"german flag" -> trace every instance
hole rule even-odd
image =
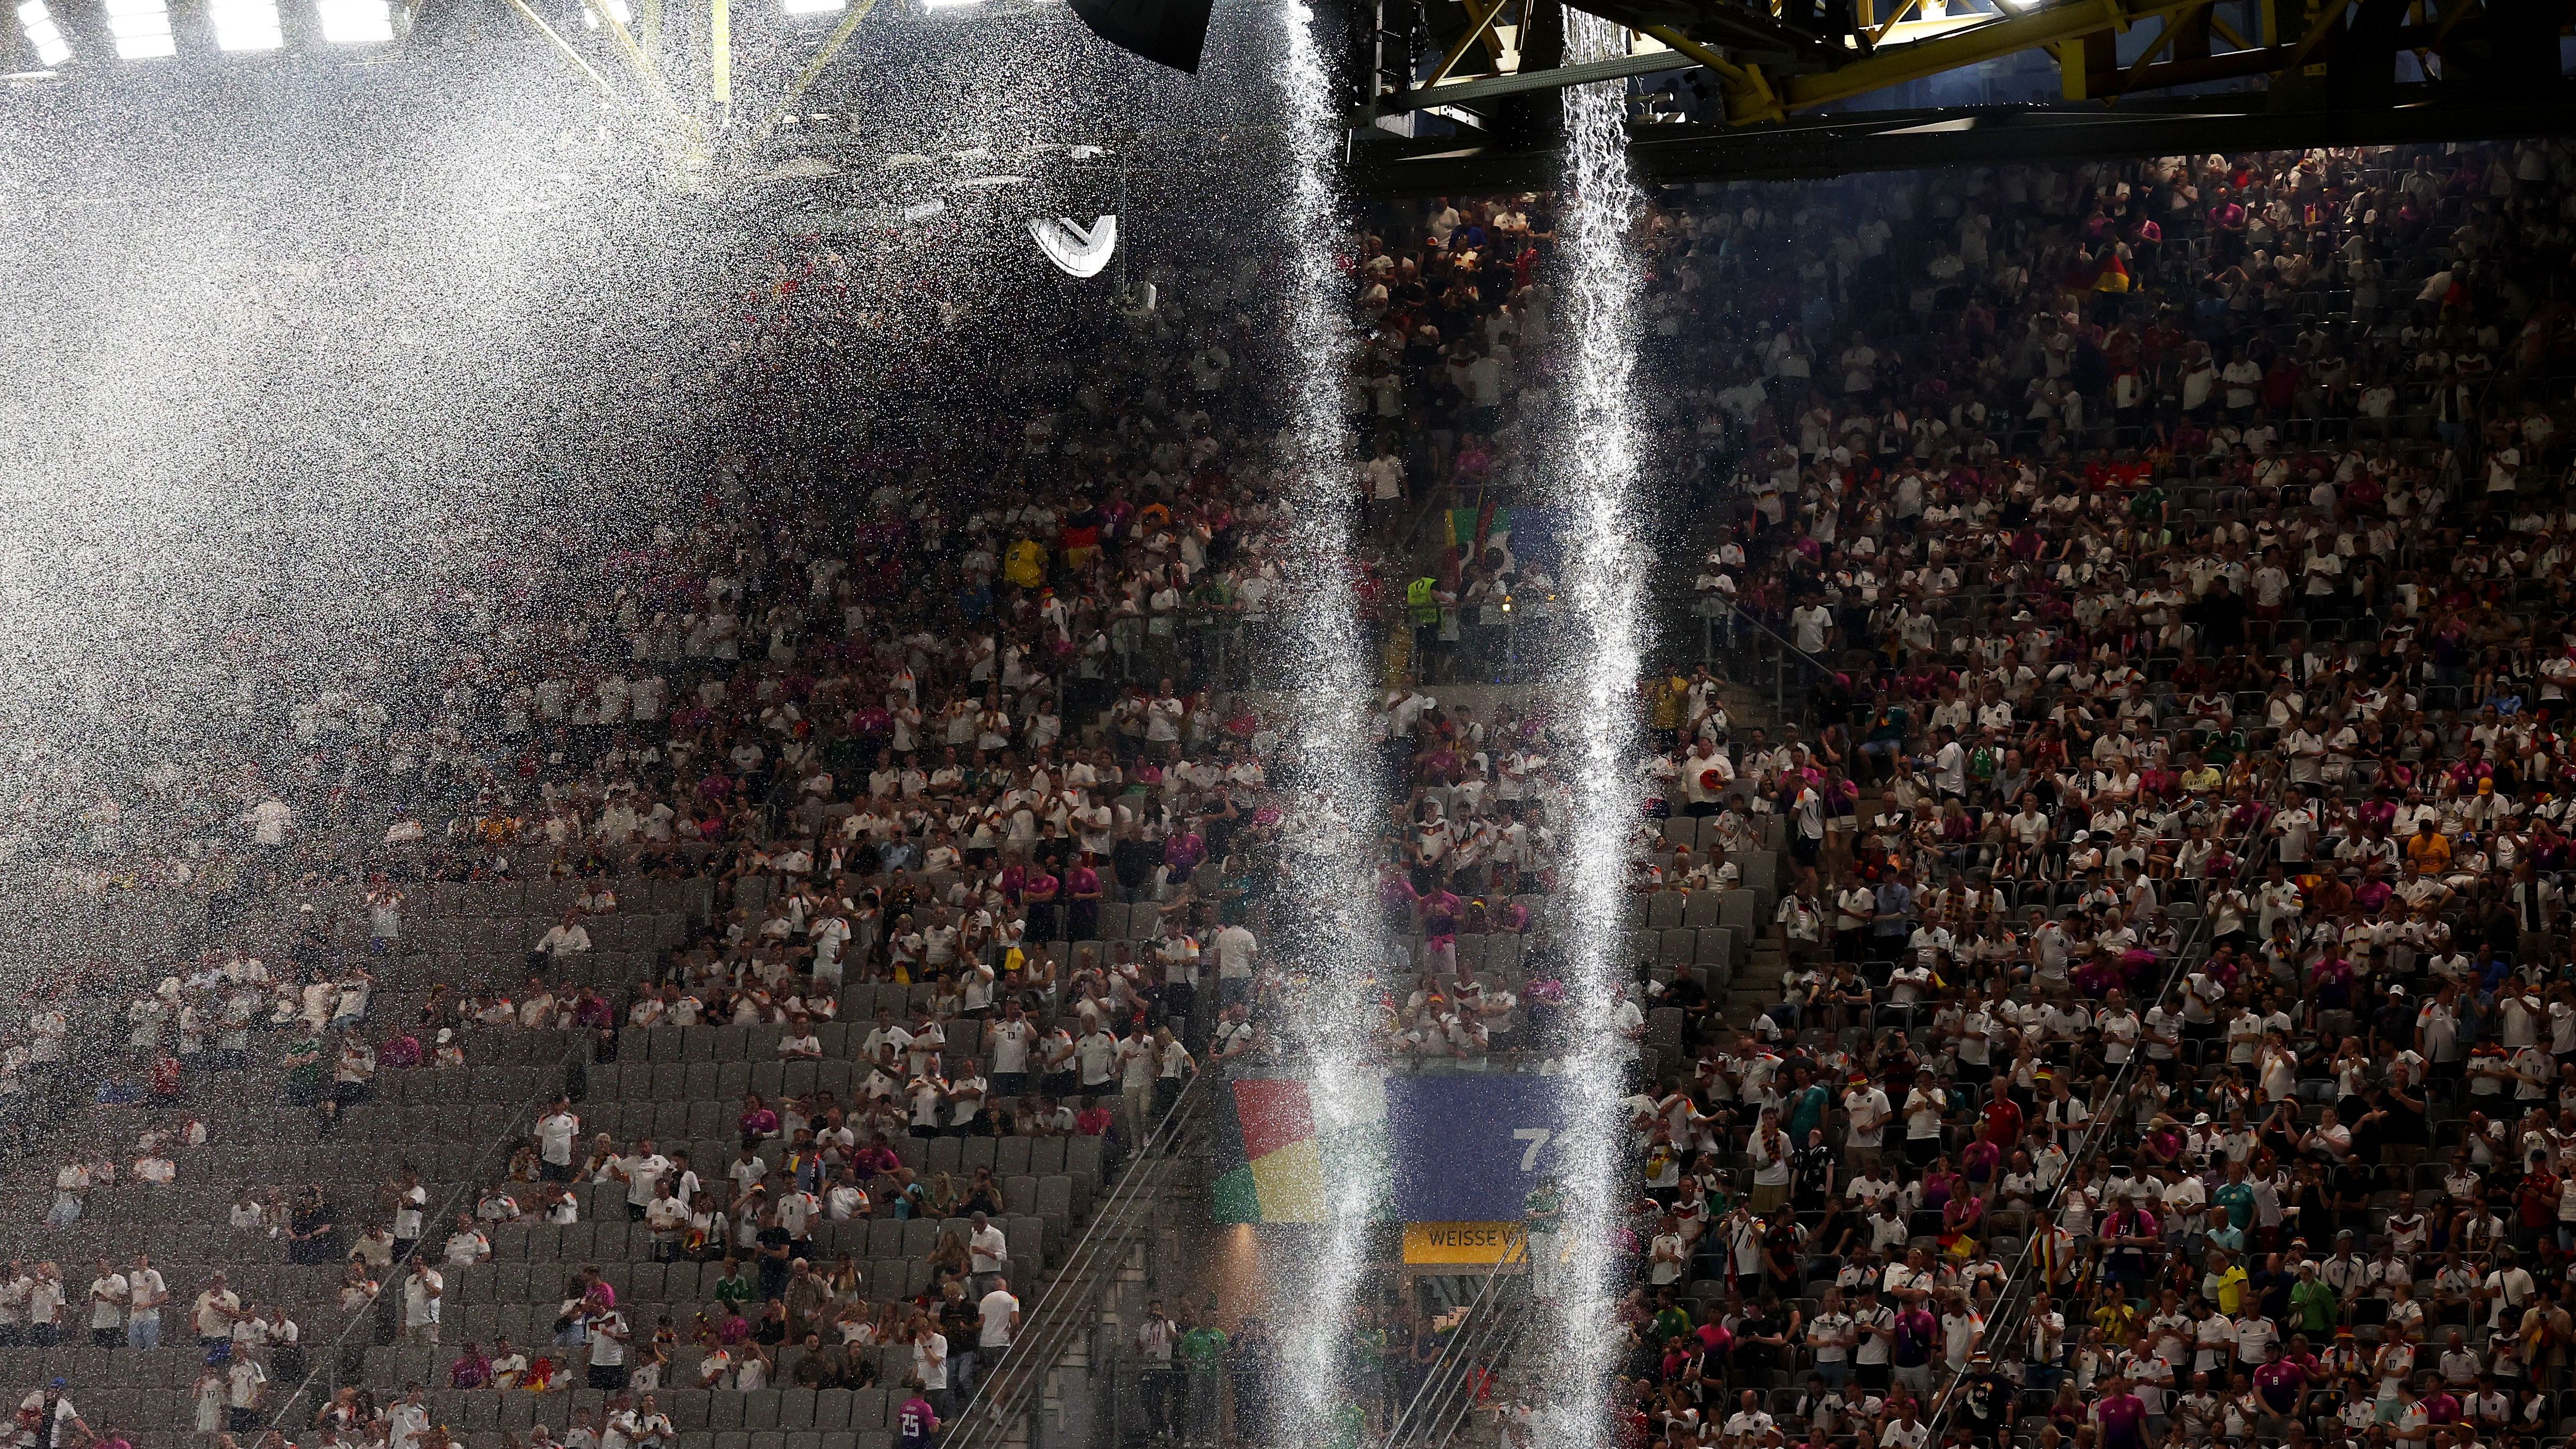
[[[1299,1081],[1246,1079],[1231,1083],[1233,1111],[1218,1112],[1220,1170],[1212,1189],[1213,1217],[1220,1223],[1319,1223],[1325,1221],[1327,1197],[1323,1161],[1307,1084]]]

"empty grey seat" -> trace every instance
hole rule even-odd
[[[1035,1139],[1011,1135],[997,1140],[994,1166],[997,1174],[1004,1177],[1028,1173],[1032,1145]]]
[[[1778,855],[1772,849],[1744,853],[1734,858],[1742,873],[1740,878],[1743,886],[1767,894],[1776,893],[1779,887],[1779,868]]]
[[[1045,1265],[1046,1238],[1044,1220],[1034,1215],[1012,1216],[1005,1225],[1005,1234],[1017,1286],[1023,1297],[1032,1301],[1039,1287],[1035,1276]]]
[[[1062,1228],[1069,1220],[1072,1210],[1073,1182],[1070,1176],[1054,1175],[1038,1179],[1035,1200],[1035,1214]]]
[[[1754,890],[1741,888],[1720,893],[1720,921],[1723,925],[1742,929],[1749,934],[1760,928],[1758,896]]]
[[[854,1248],[855,1255],[876,1258],[896,1257],[901,1253],[906,1223],[899,1219],[875,1219],[868,1224],[867,1242],[863,1251]]]
[[[1068,1174],[1086,1177],[1096,1182],[1101,1175],[1105,1148],[1105,1139],[1095,1136],[1077,1136],[1065,1140],[1065,1166]]]

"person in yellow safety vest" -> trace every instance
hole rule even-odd
[[[1436,595],[1437,579],[1426,576],[1411,581],[1406,588],[1407,616],[1414,632],[1414,672],[1417,680],[1428,680],[1433,663],[1432,651],[1440,627],[1441,605]]]
[[[1407,602],[1411,622],[1418,627],[1436,625],[1439,621],[1440,607],[1435,597],[1436,579],[1427,576],[1415,579],[1407,586]]]

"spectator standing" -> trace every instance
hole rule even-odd
[[[1138,1385],[1146,1436],[1153,1438],[1176,1438],[1177,1426],[1173,1413],[1174,1377],[1174,1357],[1181,1333],[1180,1325],[1166,1315],[1159,1299],[1148,1302],[1144,1319],[1137,1328],[1135,1342],[1139,1357]]]

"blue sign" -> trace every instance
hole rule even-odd
[[[1520,1219],[1527,1195],[1543,1176],[1557,1172],[1559,1135],[1565,1118],[1561,1079],[1526,1075],[1389,1076],[1384,1080],[1389,1174],[1388,1217],[1408,1222],[1488,1222]]]

